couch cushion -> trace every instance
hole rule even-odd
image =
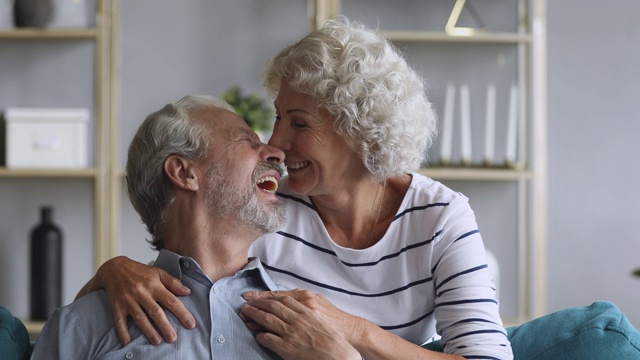
[[[510,338],[517,359],[534,359],[538,360],[549,359],[640,359],[640,333],[628,320],[626,316],[612,303],[604,301],[598,301],[587,307],[579,307],[562,310],[540,318],[511,329]]]
[[[23,323],[9,312],[4,306],[0,305],[0,356],[2,359],[13,360],[18,360],[29,359],[30,355],[30,344],[31,346],[29,335]]]
[[[514,354],[514,358],[518,360],[560,360],[619,359],[640,359],[640,332],[630,323],[625,315],[612,303],[605,301],[598,301],[587,307],[576,307],[563,310],[538,318],[519,326],[508,328],[507,330]],[[426,348],[437,351],[442,351],[442,346],[438,341],[424,346]]]

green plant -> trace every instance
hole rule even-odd
[[[251,128],[257,131],[269,130],[272,126],[272,124],[275,114],[271,105],[267,103],[257,94],[243,95],[239,86],[236,85],[225,91],[222,98],[232,106],[233,106],[239,116],[244,119]]]

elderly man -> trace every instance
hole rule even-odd
[[[252,290],[278,290],[257,259],[247,259],[248,248],[260,235],[277,230],[285,220],[285,213],[275,193],[281,172],[278,166],[284,159],[284,153],[278,149],[260,142],[259,138],[225,102],[207,96],[187,96],[149,115],[140,127],[129,148],[127,167],[127,182],[130,199],[151,236],[150,243],[159,253],[154,265],[180,279],[192,292],[181,300],[195,318],[195,330],[187,331],[173,315],[166,313],[182,341],[154,346],[142,333],[139,327],[131,322],[132,341],[122,347],[114,327],[114,319],[104,291],[94,292],[57,311],[47,323],[36,344],[33,359],[87,359],[101,358],[136,359],[163,358],[202,359],[208,358],[235,359],[277,358],[276,354],[260,346],[238,315],[244,302],[241,293]]]

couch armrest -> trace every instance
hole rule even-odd
[[[31,342],[26,328],[23,323],[10,312],[4,306],[0,305],[0,354],[3,359],[12,360],[22,360],[29,359],[31,352]]]

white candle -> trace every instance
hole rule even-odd
[[[468,85],[461,85],[460,92],[461,103],[460,101],[461,111],[461,160],[464,165],[470,165],[472,161],[471,127],[470,112],[470,97]]]
[[[485,135],[485,149],[484,162],[487,166],[493,164],[495,151],[495,135],[496,91],[495,85],[489,84],[487,88],[487,93]]]
[[[440,157],[442,164],[447,165],[451,160],[453,129],[453,115],[455,99],[455,88],[453,84],[449,83],[446,90],[442,133],[441,138],[441,148]]]
[[[515,166],[516,156],[517,130],[517,88],[515,84],[512,84],[510,91],[509,108],[507,128],[506,153],[505,159],[507,165],[511,167]]]

